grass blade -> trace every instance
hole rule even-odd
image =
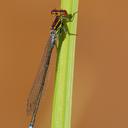
[[[56,76],[55,85],[54,97],[53,102],[52,121],[52,128],[70,128],[71,126],[71,113],[72,99],[73,81],[74,65],[75,47],[76,36],[67,35],[65,39],[62,43],[61,49],[59,49],[59,52],[57,62]],[[65,9],[67,10],[69,14],[73,14],[73,13],[78,11],[78,0],[61,0],[61,9]],[[70,32],[75,34],[76,33],[77,19],[77,15],[75,15],[73,22],[68,23],[68,27]],[[61,43],[61,40],[60,41]]]

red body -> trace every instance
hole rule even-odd
[[[69,15],[68,14],[66,10],[57,10],[55,9],[51,11],[51,14],[56,16],[55,17],[55,18],[53,23],[51,27],[51,30],[56,30],[57,32],[58,28],[60,28],[62,24],[62,22],[61,17],[65,17]]]

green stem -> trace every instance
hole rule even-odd
[[[57,62],[56,76],[55,85],[54,97],[53,102],[52,121],[52,128],[70,128],[71,126],[71,113],[72,99],[73,81],[74,65],[75,47],[76,36],[72,36],[67,34],[65,39],[62,43],[61,47],[59,50]],[[73,14],[73,13],[78,11],[78,0],[61,0],[61,9],[66,9],[69,14]],[[77,14],[76,14],[74,19],[73,22],[68,23],[68,26],[70,33],[76,33],[77,19]]]

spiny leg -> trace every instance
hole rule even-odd
[[[78,34],[70,33],[70,32],[68,27],[66,23],[64,23],[63,28],[65,34],[76,36]]]

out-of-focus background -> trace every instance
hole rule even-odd
[[[128,77],[128,6],[128,0],[80,0],[79,7],[78,27],[76,48],[75,69],[73,101],[72,128],[128,128]],[[26,101],[38,68],[42,50],[48,38],[50,26],[52,22],[53,18],[50,14],[50,9],[59,8],[60,2],[59,0],[55,1],[31,0],[7,0],[5,1],[0,1],[0,127],[5,128],[27,128],[28,120],[25,115],[26,109]],[[47,85],[41,104],[36,124],[38,128],[50,128],[52,107],[52,101],[54,85],[54,75],[56,51],[54,49],[54,53],[50,67],[47,80]]]

